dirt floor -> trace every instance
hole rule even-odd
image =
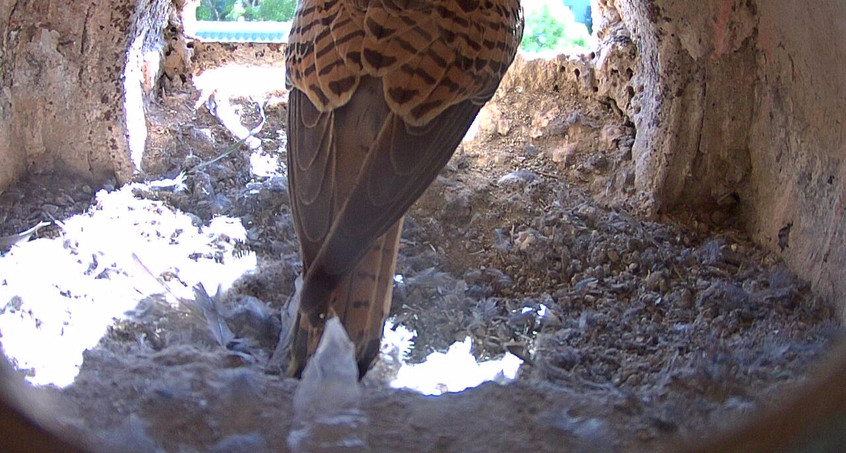
[[[391,388],[398,353],[385,355],[364,382],[360,407],[338,428],[359,441],[314,451],[650,451],[673,439],[695,439],[779,399],[785,390],[801,384],[831,340],[842,334],[830,305],[816,298],[774,255],[756,248],[723,212],[699,220],[680,215],[653,221],[640,219],[631,166],[631,146],[635,132],[618,108],[583,94],[576,84],[554,95],[524,91],[512,80],[482,115],[475,139],[467,141],[406,218],[394,292],[393,323],[417,332],[406,360],[417,362],[470,336],[473,354],[481,360],[501,357],[507,351],[525,361],[515,382],[505,385],[491,382],[464,392],[434,397]],[[218,119],[228,100],[214,97],[197,105],[200,93],[188,86],[167,89],[149,108],[150,146],[138,184],[97,189],[54,178],[34,177],[0,196],[1,235],[5,243],[18,242],[0,258],[5,273],[0,286],[0,341],[19,369],[33,381],[64,353],[61,344],[80,330],[92,335],[77,376],[43,390],[58,425],[102,446],[102,451],[173,452],[289,451],[289,432],[305,428],[294,416],[292,397],[298,384],[265,368],[281,328],[280,315],[300,268],[284,173],[284,92],[260,99],[236,98],[231,105],[247,130],[262,122],[259,103],[267,119],[253,141],[239,144]],[[215,269],[239,270],[219,292],[206,279]],[[81,322],[94,312],[105,319],[105,334]],[[58,263],[69,260],[76,273],[59,278]],[[38,342],[45,351],[29,354],[25,347]],[[16,234],[46,222],[29,236]],[[184,262],[163,255],[172,249]],[[203,281],[206,294],[194,288]],[[254,170],[260,162],[271,170]]]

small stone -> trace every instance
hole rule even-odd
[[[536,173],[528,170],[518,170],[507,174],[501,177],[497,182],[499,184],[505,186],[514,186],[533,181],[538,177]]]
[[[527,144],[524,149],[524,153],[529,156],[531,157],[535,157],[536,156],[541,155],[541,149],[533,145],[529,144]]]
[[[603,154],[596,154],[591,156],[587,163],[588,167],[595,172],[600,173],[604,172],[608,169],[609,163],[607,157]]]
[[[679,296],[677,300],[677,303],[680,308],[688,309],[693,307],[694,298],[692,291],[688,288],[684,288],[679,292]]]
[[[501,117],[497,122],[497,133],[502,136],[507,136],[511,129],[511,123],[507,118]]]
[[[616,263],[620,261],[620,257],[619,253],[615,250],[612,249],[607,251],[607,256],[609,260],[613,263]]]
[[[552,150],[552,158],[554,162],[558,163],[562,163],[566,166],[574,165],[575,161],[575,157],[578,146],[577,142],[565,143],[562,147]]]
[[[534,244],[537,238],[537,233],[531,230],[526,230],[518,233],[515,243],[520,251],[525,251]]]
[[[611,149],[615,148],[617,144],[625,133],[625,127],[618,125],[606,125],[602,130],[601,136],[602,144],[605,149]]]

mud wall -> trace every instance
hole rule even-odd
[[[0,98],[0,187],[5,187],[26,172],[41,173],[62,172],[81,176],[92,181],[100,181],[125,172],[125,135],[121,125],[123,117],[119,79],[114,75],[122,73],[129,23],[136,2],[131,0],[115,1],[70,2],[49,0],[24,1],[4,0],[0,2],[0,26],[2,61],[2,88]]]
[[[846,210],[846,100],[846,75],[842,69],[846,57],[846,1],[822,0],[811,3],[783,0],[768,0],[759,4],[758,47],[759,81],[756,92],[756,111],[750,132],[751,165],[748,192],[755,201],[742,213],[748,229],[759,242],[780,250],[792,267],[809,280],[821,295],[835,299],[841,311],[841,319],[846,320],[846,224],[843,217]]]
[[[846,293],[846,225],[843,220],[846,185],[846,141],[843,112],[846,105],[846,78],[839,67],[846,56],[846,3],[828,0],[807,4],[789,0],[711,0],[693,3],[679,0],[600,0],[600,7],[618,14],[638,44],[642,64],[634,82],[643,88],[638,101],[642,108],[635,116],[637,135],[633,149],[637,188],[651,196],[649,211],[695,210],[703,214],[735,215],[760,244],[780,252],[791,267],[813,285],[820,295],[834,301],[843,310],[842,296]]]
[[[160,0],[134,0],[71,2],[63,0],[0,0],[0,84],[0,191],[27,173],[60,173],[72,175],[96,184],[112,179],[119,183],[127,181],[135,173],[128,149],[127,118],[134,112],[125,110],[126,87],[143,86],[145,80],[156,80],[161,70],[160,60],[166,48],[162,32],[180,1]]]

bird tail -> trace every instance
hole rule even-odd
[[[329,295],[330,311],[326,319],[336,316],[340,319],[355,347],[355,355],[359,368],[359,376],[362,377],[379,352],[384,323],[390,311],[394,275],[402,222],[401,217],[385,234],[375,241],[371,248],[351,272],[343,278]],[[301,375],[307,361],[315,352],[323,331],[323,326],[313,326],[298,310],[297,319],[292,325],[293,333],[288,374],[297,377]]]

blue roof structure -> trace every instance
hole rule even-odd
[[[242,21],[232,22],[196,21],[193,35],[201,41],[220,42],[246,42],[269,43],[286,43],[291,26],[291,22],[246,22]]]

